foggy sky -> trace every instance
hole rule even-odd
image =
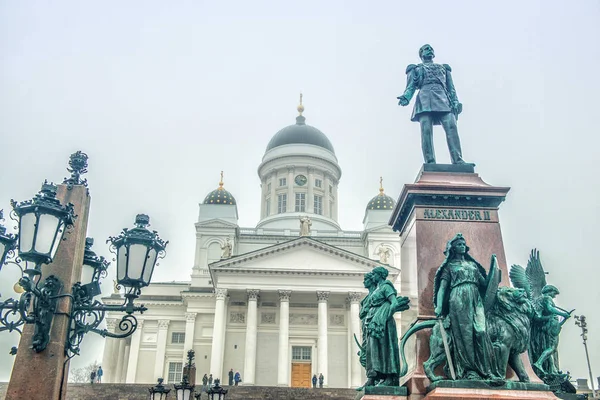
[[[322,130],[333,143],[343,173],[339,188],[339,222],[345,230],[361,230],[365,206],[378,192],[379,175],[383,176],[386,193],[397,199],[403,184],[413,182],[421,164],[419,125],[409,121],[412,107],[400,108],[395,97],[404,91],[406,65],[419,62],[418,47],[429,42],[436,51],[436,62],[451,64],[458,96],[465,108],[458,122],[465,160],[476,163],[476,171],[490,184],[513,187],[499,212],[508,263],[525,264],[531,247],[539,248],[548,281],[561,289],[557,304],[588,316],[590,357],[596,376],[600,375],[600,276],[597,265],[600,237],[598,226],[598,108],[600,51],[600,7],[597,1],[408,2],[340,1],[269,2],[236,0],[228,2],[168,1],[89,2],[69,1],[0,2],[0,136],[1,142],[0,207],[9,210],[9,199],[27,200],[37,192],[44,178],[61,183],[70,153],[80,149],[90,155],[88,179],[92,202],[88,236],[96,238],[95,252],[110,257],[104,239],[132,225],[136,213],[149,213],[153,227],[169,242],[167,257],[155,271],[155,281],[188,280],[193,264],[198,203],[217,186],[221,169],[225,171],[225,186],[237,199],[241,227],[255,227],[260,215],[260,182],[256,171],[270,138],[282,127],[295,123],[298,94],[303,91],[306,122]],[[564,325],[560,348],[562,370],[570,370],[574,377],[588,377],[579,329],[570,321]],[[0,381],[8,380],[12,358],[8,353],[19,334],[0,333]],[[90,332],[75,367],[102,359],[101,340]],[[9,297],[17,275],[6,266],[0,276],[2,299]],[[441,127],[435,130],[438,163],[449,159]]]

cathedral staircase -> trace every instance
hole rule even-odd
[[[226,387],[229,391],[225,400],[333,400],[354,400],[358,393],[353,389],[332,388],[314,389],[256,386]],[[67,400],[148,400],[148,388],[154,385],[148,384],[71,384],[67,387]],[[0,400],[4,400],[6,391],[7,383],[0,383]],[[173,389],[169,395],[169,399],[176,399]],[[208,399],[207,395],[203,393],[202,399]],[[172,384],[167,386],[172,388]]]

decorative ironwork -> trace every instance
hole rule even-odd
[[[214,386],[210,387],[207,392],[209,400],[223,400],[229,391],[220,386],[220,379],[216,378],[214,382]],[[196,400],[200,398],[200,396],[196,396]]]
[[[187,353],[187,357],[188,361],[180,384],[175,384],[174,387],[176,394],[177,399],[182,399],[189,400],[192,396],[194,392],[195,385],[191,384],[189,380],[189,375],[195,366],[193,362],[195,354],[194,350],[189,350]]]
[[[158,378],[158,382],[157,385],[148,389],[150,394],[150,400],[164,400],[166,399],[168,394],[171,390],[172,389],[166,387],[162,384],[164,380],[163,378]]]
[[[69,162],[69,168],[66,170],[71,173],[71,177],[64,179],[63,183],[67,185],[68,189],[71,189],[75,185],[82,185],[86,187],[88,186],[86,179],[81,179],[81,175],[88,172],[87,168],[88,164],[87,165],[88,155],[80,151],[76,151],[78,152],[71,154]]]
[[[5,262],[6,258],[14,255],[14,250],[16,246],[17,236],[13,234],[6,234],[6,227],[0,224],[0,271]],[[3,211],[4,210],[0,209],[0,222],[4,221],[3,215]]]

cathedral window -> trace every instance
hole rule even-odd
[[[317,214],[322,215],[323,211],[323,198],[324,197],[315,195],[314,198],[314,213]]]
[[[266,216],[269,216],[271,212],[271,205],[270,198],[267,198],[266,201]]]
[[[295,211],[298,212],[305,212],[306,198],[306,194],[304,193],[296,193],[295,196]]]
[[[295,361],[310,361],[311,359],[312,352],[312,348],[308,346],[293,346],[292,349],[292,360]]]
[[[185,341],[185,333],[183,332],[172,332],[171,343],[176,344],[183,344]]]
[[[269,183],[271,182],[267,183],[267,192],[270,192],[271,190],[271,183]]]
[[[329,215],[330,213],[329,217],[332,218],[333,218],[333,209],[334,205],[333,202],[330,202],[329,211]]]
[[[282,187],[287,186],[287,179],[285,178],[280,178],[279,181],[279,186]]]
[[[279,194],[278,197],[278,208],[277,212],[280,213],[284,213],[286,212],[287,204],[287,194]]]
[[[320,179],[315,179],[315,187],[320,188],[322,188],[322,180]]]
[[[183,362],[169,362],[168,382],[171,383],[179,383],[182,379]]]
[[[333,194],[333,186],[331,185],[329,185],[329,193],[332,194]]]

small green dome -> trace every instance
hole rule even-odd
[[[219,187],[211,192],[207,194],[202,204],[228,205],[236,205],[236,201],[232,194],[223,188],[223,172],[221,172],[221,180],[219,183]]]
[[[392,197],[385,195],[384,190],[382,184],[382,178],[380,178],[380,185],[379,194],[371,199],[367,205],[366,210],[392,210],[395,206],[395,201]]]

